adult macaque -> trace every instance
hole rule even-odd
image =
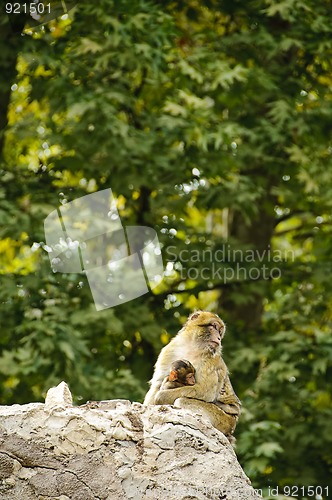
[[[188,385],[194,385],[196,381],[195,378],[195,370],[193,366],[189,361],[185,360],[177,360],[172,363],[170,372],[168,376],[164,380],[161,385],[161,390],[170,389],[181,387]]]
[[[151,381],[151,386],[144,400],[144,404],[173,404],[181,408],[187,408],[208,418],[213,425],[231,439],[231,435],[234,431],[240,412],[241,404],[232,387],[229,377],[227,367],[221,356],[221,344],[225,331],[225,323],[215,314],[204,311],[198,311],[191,314],[183,327],[167,346],[162,349],[157,360],[153,377]],[[187,359],[195,368],[195,385],[169,389],[165,389],[160,386],[167,375],[171,363],[179,359]]]

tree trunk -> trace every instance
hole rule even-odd
[[[25,20],[23,15],[12,15],[9,19],[9,14],[0,22],[0,46],[2,49],[0,52],[0,163],[3,158],[4,135],[8,122],[8,108],[10,100],[11,91],[11,87],[14,81],[16,74],[16,67],[18,54],[25,42],[25,38],[21,35]]]
[[[270,285],[270,280],[263,278],[262,271],[260,278],[256,280],[241,280],[224,289],[220,301],[220,309],[226,313],[222,315],[232,324],[241,324],[241,328],[245,327],[246,331],[252,331],[256,330],[260,327],[263,308],[263,299],[267,296]],[[272,196],[268,197],[270,189],[267,189],[267,196],[261,199],[258,206],[257,215],[248,222],[243,213],[237,211],[233,213],[229,224],[229,236],[239,242],[239,245],[249,245],[259,256],[268,255],[268,251],[270,247],[275,225],[275,216],[274,211],[275,201]],[[243,300],[239,304],[232,296],[236,292],[249,300],[245,304]],[[261,270],[264,263],[257,261],[257,268]],[[266,265],[273,267],[268,261]]]

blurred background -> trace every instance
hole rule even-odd
[[[325,487],[332,487],[332,282],[331,278],[332,228],[332,65],[331,4],[326,0],[202,0],[172,1],[128,0],[81,1],[71,11],[36,28],[25,13],[1,13],[0,30],[0,404],[42,401],[48,388],[66,380],[78,405],[90,400],[123,398],[142,402],[158,351],[176,334],[189,313],[198,308],[216,312],[228,323],[223,352],[231,373],[232,384],[243,403],[243,411],[236,433],[238,458],[256,488],[314,485],[314,499],[328,498]],[[163,281],[153,292],[126,303],[97,313],[85,275],[53,273],[44,234],[44,220],[51,211],[77,198],[111,187],[123,225],[149,225],[158,233],[166,273]],[[299,490],[297,498],[309,498]]]

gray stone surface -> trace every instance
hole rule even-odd
[[[0,500],[116,500],[120,499],[183,500],[195,499],[244,500],[259,499],[239,464],[233,449],[224,435],[212,427],[208,422],[186,410],[165,406],[146,406],[124,400],[94,402],[78,407],[68,407],[68,393],[64,405],[53,392],[51,404],[35,403],[0,407]]]

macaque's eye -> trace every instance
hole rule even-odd
[[[208,323],[199,325],[197,326],[204,327],[212,327],[217,329],[218,330],[223,330],[223,326],[218,323],[214,322],[210,323]]]

